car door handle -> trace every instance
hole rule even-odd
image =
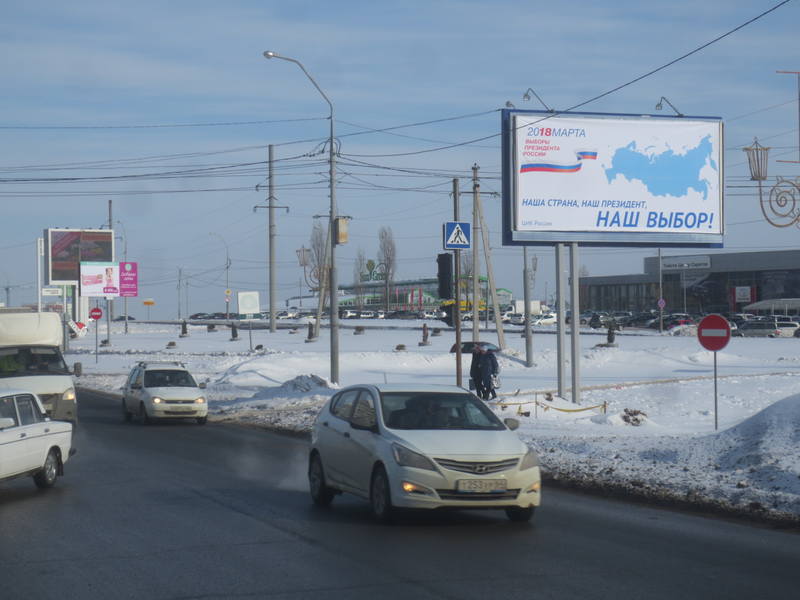
[[[324,425],[322,426],[328,427],[329,425],[327,421],[326,421],[322,423]]]
[[[345,438],[349,438],[351,437],[349,432],[346,432],[343,434]]]
[[[28,435],[25,433],[20,433],[19,437],[22,438],[24,438]]]
[[[47,428],[43,431],[46,433],[49,433],[50,432],[49,428]]]

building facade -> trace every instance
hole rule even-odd
[[[607,311],[620,310],[643,311],[657,309],[659,296],[665,299],[665,312],[705,313],[710,312],[738,312],[751,303],[763,300],[790,298],[800,298],[800,250],[780,251],[663,256],[660,270],[658,257],[645,257],[643,267],[644,273],[614,276],[584,277],[580,278],[581,292],[581,304],[583,309]]]

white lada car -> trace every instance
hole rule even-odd
[[[131,371],[122,390],[122,411],[125,421],[131,421],[134,415],[138,416],[143,423],[149,423],[154,419],[194,418],[201,425],[207,422],[208,407],[205,395],[205,384],[197,382],[181,362],[141,361]]]
[[[69,422],[52,420],[48,417],[38,397],[31,392],[8,389],[0,393],[0,481],[23,476],[32,476],[36,485],[41,488],[48,488],[54,485],[58,476],[64,474],[64,465],[75,451],[72,445],[73,425]]]

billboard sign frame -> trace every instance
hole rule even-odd
[[[81,281],[80,290],[80,295],[84,297],[91,297],[114,298],[119,297],[120,293],[120,281],[119,264],[115,262],[82,262],[80,265]]]
[[[718,117],[673,116],[619,113],[561,112],[503,109],[501,113],[502,143],[503,245],[553,245],[559,243],[577,243],[587,246],[647,246],[722,247],[724,234],[723,121]],[[670,177],[677,165],[697,167],[697,181]],[[700,145],[690,148],[685,144],[696,141]]]
[[[78,286],[80,278],[80,262],[114,262],[115,248],[114,230],[110,229],[49,228],[44,230],[45,248],[45,267],[44,272],[46,285],[59,285]]]

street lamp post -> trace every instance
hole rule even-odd
[[[229,247],[227,243],[223,237],[219,234],[215,232],[210,232],[209,236],[210,235],[218,237],[222,241],[225,246],[226,254],[226,267],[225,265],[226,273],[226,309],[225,314],[228,321],[230,312],[229,310],[230,302],[230,297],[228,293],[230,289],[229,276],[229,270],[231,263],[229,252]]]
[[[330,111],[330,131],[329,140],[330,216],[329,220],[330,234],[330,252],[329,281],[330,301],[329,305],[330,313],[330,346],[331,380],[334,384],[339,382],[339,326],[338,303],[338,286],[336,274],[335,248],[337,243],[336,234],[337,211],[335,189],[335,177],[336,169],[334,141],[334,109],[332,103],[314,79],[308,72],[299,60],[284,56],[271,51],[264,51],[263,56],[267,59],[277,58],[296,64],[303,72],[328,104]]]
[[[124,224],[119,220],[115,221],[123,228],[123,248],[124,246],[123,254],[124,262],[127,262],[128,259],[127,254],[127,242],[128,238]],[[129,333],[128,322],[128,298],[126,295],[123,300],[124,312],[124,333],[127,334]]]

